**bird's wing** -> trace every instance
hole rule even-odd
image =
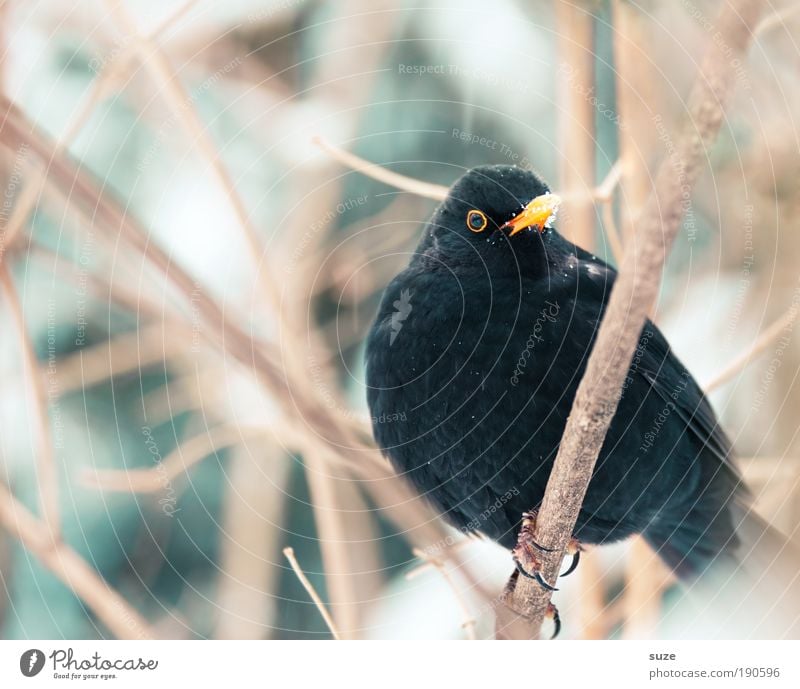
[[[648,320],[640,338],[640,356],[635,356],[631,371],[646,380],[656,394],[673,407],[691,434],[713,453],[718,460],[738,476],[738,472],[731,460],[731,444],[721,427],[708,400],[690,373],[673,352],[661,331]],[[618,272],[606,262],[576,246],[576,253],[581,261],[593,265],[597,270],[592,278],[598,298],[606,302]],[[672,381],[682,381],[680,389],[676,389]]]
[[[731,460],[732,449],[731,444],[720,425],[708,400],[690,373],[671,350],[664,336],[656,326],[647,321],[640,340],[639,359],[635,356],[631,368],[631,372],[645,379],[656,394],[669,404],[686,426],[687,430],[725,466],[738,475],[737,471]]]

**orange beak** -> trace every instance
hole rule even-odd
[[[560,197],[549,192],[535,198],[518,214],[503,225],[501,229],[512,228],[508,236],[512,236],[529,227],[534,227],[540,232],[550,227],[555,217],[561,201]]]

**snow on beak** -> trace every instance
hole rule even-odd
[[[535,198],[519,213],[503,225],[501,229],[510,229],[509,236],[512,236],[529,227],[535,228],[540,232],[550,227],[555,219],[562,198],[554,194],[548,192]]]

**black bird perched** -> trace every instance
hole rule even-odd
[[[540,504],[571,406],[616,276],[613,267],[562,237],[552,226],[559,200],[537,175],[521,168],[499,165],[474,168],[460,178],[430,219],[409,265],[388,286],[366,344],[366,379],[375,439],[394,466],[458,528],[483,533],[511,550],[515,547],[523,513],[536,510]],[[780,551],[785,544],[749,511],[747,494],[732,460],[731,447],[703,393],[655,325],[647,322],[579,515],[574,536],[583,543],[602,544],[640,533],[681,578],[693,581],[715,561],[737,566],[745,559],[741,534],[748,531]],[[384,424],[385,418],[404,420]]]

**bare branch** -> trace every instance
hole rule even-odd
[[[601,202],[601,211],[603,222],[604,231],[608,240],[612,255],[613,255],[617,265],[621,264],[624,252],[619,232],[614,217],[613,201],[609,200]]]
[[[37,426],[36,469],[42,520],[49,530],[51,539],[55,542],[60,536],[60,517],[58,484],[59,478],[53,444],[45,389],[39,366],[32,344],[29,339],[24,319],[22,307],[7,264],[3,262],[0,266],[0,285],[6,297],[16,327],[20,351],[23,361],[23,369],[25,380],[33,400],[32,410]]]
[[[796,320],[800,309],[794,304],[786,313],[770,325],[756,340],[748,349],[743,352],[704,386],[704,390],[708,393],[728,382],[760,356],[786,329],[790,329]]]
[[[155,637],[147,622],[112,588],[71,548],[62,542],[54,542],[44,525],[14,497],[5,484],[0,483],[0,525],[21,541],[24,547],[35,556],[85,603],[118,639],[150,639]]]
[[[446,583],[452,591],[458,605],[462,612],[464,620],[462,625],[469,640],[477,640],[475,627],[476,623],[463,596],[450,575],[444,563],[438,559],[428,555],[422,550],[418,548],[413,548],[412,551],[415,556],[426,561],[426,563],[438,571]],[[426,568],[420,567],[411,571],[406,574],[406,579],[411,580],[423,572]]]
[[[554,549],[554,553],[543,553],[538,566],[547,581],[554,581],[558,575],[566,546],[574,528],[594,466],[618,404],[623,384],[648,313],[657,296],[666,255],[678,232],[683,214],[682,196],[698,176],[702,159],[721,126],[724,106],[733,90],[735,74],[730,64],[732,58],[743,58],[762,8],[760,0],[732,0],[724,5],[716,24],[721,40],[711,41],[688,101],[689,120],[674,145],[670,158],[661,163],[653,191],[637,224],[637,240],[626,253],[584,375],[579,386],[538,515],[535,537],[537,542]],[[537,638],[552,594],[526,578],[521,578],[505,602],[518,615],[504,623],[507,634]]]
[[[136,37],[135,46],[139,51],[142,61],[160,88],[165,99],[173,111],[175,117],[180,120],[206,160],[226,195],[248,243],[256,269],[262,260],[263,242],[231,175],[225,167],[216,145],[197,113],[193,101],[179,80],[166,54],[152,37],[142,35],[133,18],[127,10],[123,0],[106,0],[117,21],[128,34]],[[272,280],[264,278],[267,271],[256,270],[271,304],[280,306],[280,297]]]
[[[791,4],[784,8],[778,10],[767,16],[758,24],[754,32],[758,38],[762,34],[780,26],[785,26],[787,21],[794,19],[796,15],[800,12],[800,5],[796,4]]]
[[[289,547],[283,549],[284,554],[301,583],[306,590],[319,611],[329,629],[336,640],[342,640],[329,613],[325,607],[321,599],[308,579],[301,569],[294,554],[293,548]]]
[[[591,12],[568,0],[556,0],[555,7],[557,34],[557,50],[562,70],[568,75],[558,80],[558,101],[564,116],[559,119],[559,147],[561,154],[560,178],[559,187],[563,195],[562,230],[567,238],[589,251],[593,251],[595,246],[596,208],[592,198],[592,192],[595,186],[595,109],[587,95],[591,93],[594,85],[594,18]]]
[[[223,448],[239,444],[248,437],[264,437],[265,429],[250,429],[237,425],[226,425],[211,429],[184,442],[167,455],[156,467],[147,469],[115,470],[86,470],[80,479],[84,485],[108,491],[143,493],[155,493],[163,489],[166,484],[186,473],[189,469],[214,452]]]
[[[414,179],[394,172],[365,160],[326,141],[320,137],[313,137],[313,142],[339,162],[352,169],[373,179],[380,181],[389,186],[424,197],[440,201],[445,199],[449,191],[447,187]]]
[[[622,176],[622,161],[618,159],[612,166],[601,183],[594,189],[594,198],[598,201],[608,201],[612,200],[614,192],[618,186]]]

